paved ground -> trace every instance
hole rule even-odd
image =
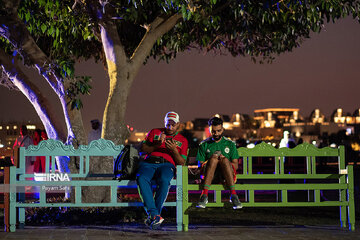
[[[167,239],[171,240],[180,239],[192,239],[196,240],[205,239],[220,239],[224,240],[239,239],[244,239],[248,240],[255,239],[264,239],[269,240],[273,239],[310,240],[320,239],[333,240],[353,240],[360,239],[359,231],[351,232],[346,229],[342,229],[337,226],[295,226],[291,225],[275,226],[231,226],[191,225],[188,232],[177,232],[174,225],[165,225],[159,230],[155,231],[144,228],[144,225],[136,224],[131,225],[97,226],[82,226],[60,227],[34,227],[28,226],[24,229],[19,229],[14,233],[0,232],[0,239],[39,239],[65,240],[67,239],[82,240],[125,239],[140,240],[153,239]]]

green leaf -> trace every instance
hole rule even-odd
[[[30,18],[30,14],[31,16],[30,12],[28,12],[25,14],[25,18],[26,22],[28,22]]]
[[[44,23],[43,25],[42,23],[41,28],[42,33],[46,33],[45,32],[47,28],[47,27]]]
[[[87,40],[90,35],[90,33],[89,32],[85,32],[83,38],[85,40]]]
[[[186,6],[184,5],[182,5],[181,11],[184,19],[186,19],[187,15]]]
[[[58,46],[58,41],[55,39],[53,43],[53,47],[56,49]]]
[[[48,34],[54,36],[54,28],[52,25],[48,30]]]

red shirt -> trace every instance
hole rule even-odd
[[[187,156],[188,148],[188,143],[187,139],[177,132],[175,135],[170,136],[166,136],[166,138],[172,138],[176,144],[177,145],[177,149],[181,156],[186,160]],[[165,143],[164,141],[160,146],[151,153],[146,156],[147,159],[150,156],[162,157],[174,165],[176,165],[173,158],[170,150],[166,148]],[[165,132],[165,128],[156,128],[158,129],[153,129],[149,132],[145,138],[144,142],[150,144],[148,145],[156,144],[158,140],[159,141],[161,132]]]

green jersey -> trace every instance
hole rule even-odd
[[[234,159],[238,159],[239,158],[238,151],[237,151],[235,143],[229,139],[225,137],[222,137],[220,141],[216,143],[211,137],[201,142],[199,147],[198,150],[197,157],[197,161],[202,162],[206,161],[211,158],[211,157],[216,151],[220,151],[222,155],[224,155],[230,162]]]

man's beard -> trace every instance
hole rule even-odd
[[[222,136],[221,135],[219,136],[214,136],[212,137],[214,141],[216,141],[220,140]]]

